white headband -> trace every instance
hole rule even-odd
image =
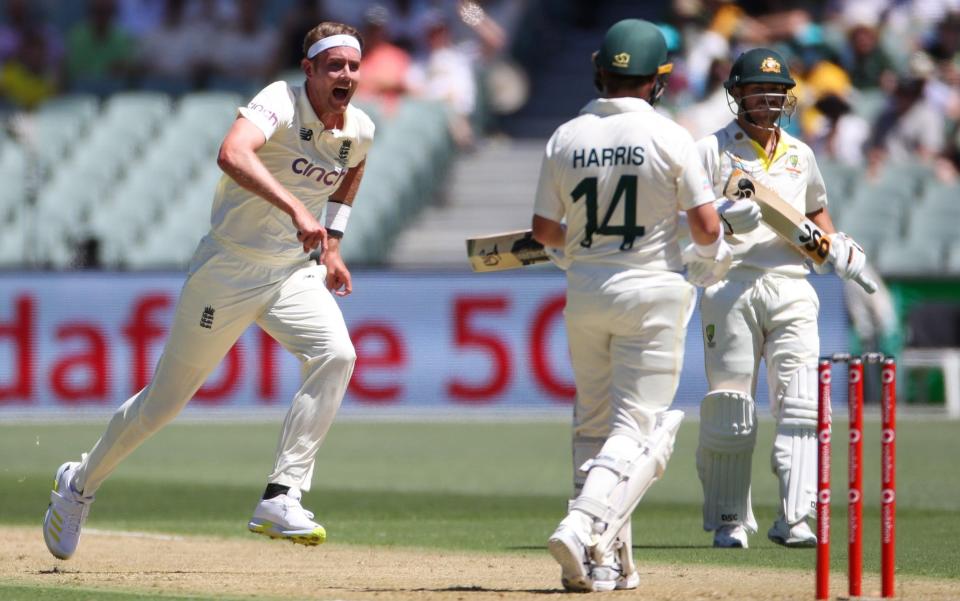
[[[307,58],[312,59],[325,50],[335,47],[340,47],[344,46],[353,48],[359,52],[361,52],[359,41],[355,37],[344,34],[339,34],[320,39],[311,45],[307,52]]]

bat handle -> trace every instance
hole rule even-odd
[[[860,285],[868,294],[872,294],[876,292],[878,288],[877,283],[871,278],[864,273],[860,273],[855,279],[856,283]]]

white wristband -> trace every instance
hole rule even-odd
[[[707,258],[716,258],[721,243],[723,239],[724,232],[721,226],[720,232],[717,238],[714,242],[704,245],[700,245],[694,241],[694,247],[696,252],[700,257]]]
[[[344,234],[352,207],[344,203],[332,200],[327,202],[327,207],[325,219],[325,227],[330,230]]]

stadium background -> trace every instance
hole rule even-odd
[[[960,247],[954,240],[960,209],[956,172],[960,86],[957,58],[960,22],[955,1],[800,2],[496,0],[490,2],[117,0],[113,14],[98,0],[1,0],[0,9],[0,457],[5,460],[0,476],[0,597],[7,599],[87,599],[90,589],[136,588],[123,578],[136,578],[169,593],[271,597],[491,598],[554,590],[559,586],[542,546],[569,494],[569,412],[573,394],[562,323],[563,276],[550,266],[496,275],[470,274],[462,243],[467,236],[528,227],[542,146],[551,131],[593,97],[589,56],[607,27],[621,17],[645,17],[662,25],[677,65],[662,108],[700,135],[730,118],[716,79],[740,48],[771,44],[791,60],[801,109],[787,127],[815,147],[839,224],[864,244],[887,289],[867,300],[832,276],[811,276],[820,296],[823,352],[876,350],[914,357],[914,369],[901,365],[900,490],[900,581],[903,598],[955,598],[960,480],[947,466],[958,441],[956,421],[944,421],[960,336]],[[318,484],[306,499],[332,532],[326,554],[344,552],[337,544],[440,550],[445,562],[460,552],[487,552],[483,562],[470,555],[460,575],[421,574],[415,559],[405,580],[372,585],[339,562],[336,571],[282,549],[289,572],[253,559],[237,571],[235,547],[196,551],[173,540],[160,552],[134,546],[139,532],[239,539],[273,449],[280,416],[299,377],[296,362],[255,330],[248,331],[181,418],[135,453],[102,489],[81,554],[65,568],[47,557],[37,526],[55,466],[93,443],[107,414],[147,379],[160,351],[189,256],[207,227],[219,142],[239,106],[267,81],[299,79],[295,61],[304,30],[324,17],[381,29],[406,55],[390,50],[363,75],[407,73],[356,99],[379,127],[343,249],[356,283],[354,294],[340,302],[359,353],[357,370],[343,409],[318,457]],[[696,423],[687,423],[665,481],[654,487],[635,519],[636,547],[645,582],[688,582],[671,600],[725,593],[734,598],[771,599],[770,581],[784,586],[783,598],[807,598],[813,555],[783,552],[758,536],[751,554],[712,554],[699,527],[699,484],[694,474]],[[696,314],[690,328],[678,404],[692,418],[705,387]],[[764,458],[772,429],[761,426],[754,478],[756,510],[762,524],[774,519],[775,483]],[[868,497],[865,569],[877,572],[877,499]],[[109,49],[96,47],[83,27],[95,13],[115,18]],[[876,421],[867,428],[866,487],[876,491],[879,459]],[[735,573],[665,572],[659,566],[735,565]],[[524,566],[520,574],[499,568],[504,554]],[[183,19],[161,27],[165,10],[183,10]],[[845,550],[833,553],[838,593]],[[289,588],[284,575],[298,571],[305,587]],[[141,553],[157,565],[126,568]],[[104,597],[144,599],[155,590]],[[843,508],[835,508],[835,532],[845,524]],[[757,399],[766,407],[766,385],[761,379]],[[844,474],[845,460],[836,453],[835,474]],[[180,555],[185,564],[158,563]],[[873,416],[876,391],[867,391]]]
[[[299,81],[295,59],[306,24],[326,17],[355,23],[370,37],[365,79],[386,83],[362,89],[355,100],[375,118],[379,130],[343,251],[357,278],[357,294],[341,303],[360,350],[359,371],[344,407],[369,412],[400,408],[564,411],[572,398],[561,315],[556,305],[563,277],[550,268],[493,276],[469,276],[462,244],[467,236],[527,227],[543,140],[593,95],[588,57],[607,24],[626,16],[646,17],[662,25],[677,64],[663,108],[700,136],[730,118],[717,80],[738,50],[764,42],[789,57],[801,105],[787,128],[815,147],[830,191],[831,210],[840,226],[862,242],[888,286],[877,298],[865,298],[828,277],[813,277],[821,296],[823,352],[959,347],[960,245],[953,240],[959,209],[956,165],[960,86],[956,56],[960,20],[950,2],[882,3],[679,2],[658,8],[629,2],[374,2],[262,0],[24,2],[0,1],[0,103],[4,126],[0,139],[0,413],[107,410],[143,383],[160,350],[186,261],[206,229],[212,190],[219,176],[215,150],[237,107],[270,80]],[[247,408],[282,403],[298,375],[285,354],[259,356],[251,331],[194,405]],[[919,368],[901,377],[905,399],[934,407],[957,395],[952,351],[932,351],[912,362]],[[691,335],[678,403],[693,408],[704,390],[697,336]],[[277,369],[266,393],[253,390],[264,359]],[[919,87],[920,95],[907,102],[904,90]],[[766,385],[761,381],[757,397],[765,403]]]

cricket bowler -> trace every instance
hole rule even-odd
[[[310,490],[315,456],[337,412],[353,370],[356,355],[335,298],[352,292],[351,276],[338,251],[375,131],[371,119],[349,103],[358,85],[362,40],[354,27],[325,21],[306,34],[301,65],[306,80],[301,87],[277,81],[260,91],[239,113],[221,146],[217,160],[224,173],[214,194],[210,232],[201,240],[189,266],[168,339],[151,382],[117,409],[100,440],[78,462],[68,461],[58,468],[43,526],[44,539],[52,555],[65,560],[74,554],[96,491],[122,460],[181,411],[242,333],[254,322],[300,360],[302,381],[283,423],[273,470],[248,526],[252,532],[311,546],[324,542],[326,531],[301,504],[301,491]],[[319,263],[308,256],[314,250],[322,252]],[[325,226],[317,219],[326,209]]]
[[[809,272],[803,256],[767,226],[760,226],[760,210],[754,201],[750,200],[721,204],[721,216],[735,257],[725,280],[705,289],[700,302],[706,373],[709,389],[701,404],[697,467],[703,490],[703,528],[712,533],[715,548],[748,548],[748,535],[758,530],[751,504],[751,461],[758,431],[754,398],[760,359],[766,360],[771,410],[777,424],[770,465],[779,482],[779,513],[766,535],[771,541],[789,547],[815,546],[817,538],[806,521],[816,507],[817,423],[818,295],[805,277]],[[779,127],[783,116],[792,114],[796,101],[790,91],[796,85],[781,55],[766,48],[755,48],[738,56],[724,85],[735,118],[729,125],[698,142],[699,154],[718,199],[730,174],[739,168],[770,189],[828,234],[836,274],[845,279],[859,278],[866,262],[863,249],[844,233],[837,233],[827,210],[827,192],[813,153],[808,146]]]
[[[560,126],[547,143],[537,190],[532,223],[533,237],[548,249],[562,249],[567,281],[565,320],[577,392],[573,418],[574,497],[568,513],[548,540],[549,551],[561,567],[561,584],[569,591],[605,591],[637,588],[640,579],[632,555],[630,516],[645,492],[664,472],[683,413],[668,410],[678,386],[687,324],[694,308],[696,289],[690,282],[704,286],[721,280],[732,259],[714,205],[715,194],[700,163],[694,140],[685,129],[653,110],[671,70],[664,37],[654,24],[630,18],[611,26],[594,58],[595,82],[602,96],[586,105],[577,117]],[[693,243],[683,254],[678,242],[679,210],[687,213]],[[682,255],[689,254],[688,283],[683,274]]]

